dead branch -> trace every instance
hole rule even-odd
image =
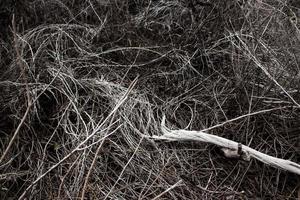
[[[239,151],[241,150],[243,154],[248,156],[250,158],[254,158],[268,165],[281,169],[300,175],[300,165],[292,161],[278,158],[262,153],[245,145],[241,145],[240,143],[218,136],[206,133],[202,131],[191,131],[180,129],[182,130],[172,130],[168,129],[165,125],[165,117],[163,117],[161,125],[161,129],[164,135],[160,136],[152,136],[151,138],[158,140],[179,141],[197,141],[209,143],[213,144],[229,149],[233,151]]]

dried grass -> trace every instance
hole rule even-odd
[[[272,168],[254,160],[247,162],[224,157],[218,147],[200,142],[156,142],[144,136],[162,135],[159,125],[164,112],[168,120],[167,125],[173,129],[200,130],[244,144],[262,153],[299,163],[299,136],[300,72],[299,61],[300,49],[299,14],[300,4],[293,0],[281,1],[255,0],[243,1],[208,1],[204,4],[197,1],[139,0],[130,1],[116,0],[96,0],[74,1],[55,0],[9,1],[5,0],[0,2],[0,60],[0,154],[2,158],[0,165],[0,199],[74,199],[82,196],[82,199],[236,199],[259,198],[295,199],[298,194],[299,178],[291,173]],[[26,95],[30,96],[32,104],[29,110]],[[16,29],[10,29],[15,14]],[[136,87],[130,85],[139,76]]]

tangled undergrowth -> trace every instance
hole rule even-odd
[[[168,127],[192,130],[202,130],[243,115],[273,108],[278,110],[250,116],[211,130],[210,133],[242,143],[269,155],[300,163],[300,92],[300,33],[299,29],[300,3],[295,0],[198,1],[194,0],[47,0],[1,0],[0,5],[0,155],[0,199],[192,199],[294,199],[298,198],[299,176],[267,166],[255,160],[249,162],[225,158],[216,146],[202,143],[190,142],[156,142],[143,136],[161,135],[160,125],[161,117],[166,114]]]

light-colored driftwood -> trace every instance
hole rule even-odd
[[[159,140],[178,141],[185,141],[187,140],[204,142],[214,144],[235,151],[242,151],[243,154],[250,158],[254,158],[264,163],[274,167],[289,171],[296,174],[300,175],[300,165],[296,163],[289,160],[286,160],[270,156],[244,145],[242,145],[234,141],[221,137],[203,132],[204,131],[198,131],[176,130],[172,130],[168,129],[165,125],[165,118],[163,117],[161,128],[163,135],[161,136],[152,136],[151,138]]]

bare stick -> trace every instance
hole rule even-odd
[[[180,180],[166,190],[151,200],[155,200],[160,199],[160,197],[168,192],[176,187],[182,183],[182,180]]]
[[[185,140],[205,142],[213,144],[230,149],[237,151],[240,150],[251,158],[254,158],[268,165],[294,173],[300,175],[300,165],[294,162],[287,160],[282,159],[267,155],[249,147],[228,139],[214,135],[206,133],[202,131],[198,131],[176,130],[172,130],[168,129],[165,125],[165,117],[163,117],[161,125],[161,129],[164,135],[160,136],[153,136],[150,138],[162,140],[177,141],[187,141]]]

